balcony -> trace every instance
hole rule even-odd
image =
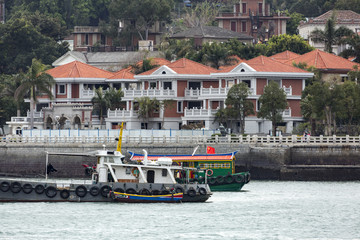
[[[119,109],[111,110],[109,108],[107,116],[109,118],[131,118],[133,117],[138,118],[138,116],[137,111],[132,110],[121,110]]]
[[[210,87],[210,88],[191,89],[185,89],[185,97],[210,97],[215,98],[213,97],[222,98],[226,98],[229,90],[231,88],[215,88]],[[250,88],[250,95],[254,95],[254,89],[252,88]]]
[[[283,113],[282,112],[282,117],[291,117],[291,108],[287,108],[289,109],[285,109]]]
[[[90,99],[94,97],[95,96],[95,92],[94,90],[86,89],[82,89],[80,93],[81,93],[80,98]]]
[[[175,94],[175,90],[165,89],[150,89],[146,90],[125,90],[124,93],[124,97],[142,97],[144,96],[162,98],[173,97],[177,96]]]
[[[283,87],[284,92],[285,90],[286,95],[292,95],[292,87],[291,86],[288,88],[284,86]]]
[[[200,109],[195,108],[189,109],[185,108],[184,113],[184,117],[210,117],[215,115],[218,110],[219,109],[204,109],[200,108]]]

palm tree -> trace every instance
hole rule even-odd
[[[334,14],[327,20],[324,31],[316,28],[314,31],[311,32],[310,36],[313,42],[317,43],[318,42],[324,42],[325,46],[324,50],[327,52],[332,53],[332,46],[341,44],[344,40],[344,37],[348,37],[354,34],[353,31],[345,27],[341,26],[340,27],[336,29],[335,27],[336,23],[335,15]]]
[[[122,100],[123,95],[124,97],[124,93],[120,90],[122,89],[117,89],[112,87],[107,91],[105,93],[105,98],[107,102],[107,108],[111,109],[112,110],[119,109],[124,107],[124,103]]]
[[[350,47],[342,52],[341,53],[340,55],[345,58],[347,58],[351,56],[355,57],[354,63],[355,62],[360,63],[360,36],[356,34],[353,35],[353,36],[344,40]]]
[[[97,110],[99,113],[100,124],[102,127],[103,122],[103,118],[109,104],[108,105],[108,100],[105,96],[105,93],[102,87],[98,87],[100,88],[95,89],[95,95],[92,99],[91,101],[95,110]]]
[[[142,120],[147,123],[150,117],[152,117],[154,112],[159,110],[160,102],[155,98],[151,99],[148,97],[143,97],[139,98],[136,98],[135,100],[138,104],[138,118],[144,119]]]
[[[219,67],[225,65],[229,65],[237,61],[235,58],[231,57],[232,55],[232,51],[225,46],[227,45],[220,43],[214,43],[210,44],[206,43],[208,44],[204,44],[202,50],[200,51],[204,53],[204,54],[202,58],[203,63],[207,64],[214,68],[219,69]]]
[[[34,112],[35,104],[37,101],[37,94],[41,93],[45,93],[50,99],[54,98],[51,90],[53,85],[55,84],[55,81],[51,75],[45,72],[51,67],[41,63],[41,61],[34,58],[32,61],[32,65],[28,69],[20,86],[16,89],[15,94],[15,99],[19,99],[23,97],[27,94],[30,94],[30,125],[32,130],[34,126]]]

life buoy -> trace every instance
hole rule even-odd
[[[100,192],[103,197],[107,197],[109,193],[112,189],[110,186],[104,185],[106,186],[101,187]]]
[[[200,195],[206,195],[207,193],[206,189],[202,187],[198,189],[200,190],[199,191]]]
[[[225,177],[225,182],[229,184],[232,183],[233,183],[234,179],[234,176],[230,174]]]
[[[45,188],[43,185],[39,185],[35,186],[35,192],[38,194],[42,194],[44,192]]]
[[[98,187],[94,186],[92,188],[91,187],[89,191],[90,195],[95,196],[97,196],[98,195],[100,191]]]
[[[196,191],[192,188],[190,188],[187,193],[190,197],[195,197],[196,195]]]
[[[75,191],[76,195],[79,197],[85,197],[87,193],[87,188],[85,186],[81,185],[77,187]]]
[[[135,176],[137,179],[139,176],[139,170],[138,169],[134,167],[131,172],[133,176]]]
[[[33,188],[31,184],[27,183],[28,184],[24,184],[22,189],[24,190],[22,191],[26,194],[30,194],[33,190]]]
[[[18,193],[20,192],[22,188],[21,189],[21,184],[18,182],[13,182],[12,184],[11,182],[10,189],[13,193]]]
[[[137,193],[135,189],[131,188],[130,188],[126,190],[126,193],[131,194],[136,194]]]
[[[5,181],[2,182],[0,187],[1,191],[6,192],[10,189],[10,183]]]
[[[213,175],[213,170],[211,169],[207,169],[206,171],[206,175],[209,177]]]
[[[55,187],[51,186],[50,186],[46,188],[45,192],[46,196],[50,198],[54,198],[57,194],[57,189]]]
[[[65,199],[69,198],[70,194],[70,192],[66,189],[64,189],[60,191],[60,194],[61,198]]]

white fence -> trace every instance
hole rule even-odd
[[[306,137],[294,135],[290,136],[280,136],[278,137],[250,135],[246,136],[237,136],[237,137],[229,135],[224,137],[217,135],[213,136],[204,134],[202,135],[197,131],[198,134],[190,134],[191,130],[185,131],[183,130],[178,132],[183,132],[183,135],[171,134],[165,134],[161,136],[150,135],[148,131],[152,130],[142,130],[144,134],[139,134],[140,130],[128,130],[130,131],[124,131],[123,140],[124,143],[145,143],[149,144],[156,143],[186,143],[207,144],[211,143],[222,144],[236,143],[241,144],[353,144],[360,144],[360,136],[316,136]],[[0,142],[9,143],[7,142],[18,143],[112,143],[116,142],[115,138],[119,136],[102,135],[84,136],[86,135],[78,136],[68,136],[59,134],[51,136],[47,135],[39,136],[8,136],[0,138]],[[131,131],[139,131],[132,135]],[[204,133],[206,130],[198,130]],[[99,130],[103,132],[108,130]]]

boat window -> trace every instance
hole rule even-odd
[[[167,176],[167,169],[162,169],[162,176],[165,177]]]
[[[129,175],[131,174],[131,169],[132,168],[128,167],[126,169],[126,174]]]

